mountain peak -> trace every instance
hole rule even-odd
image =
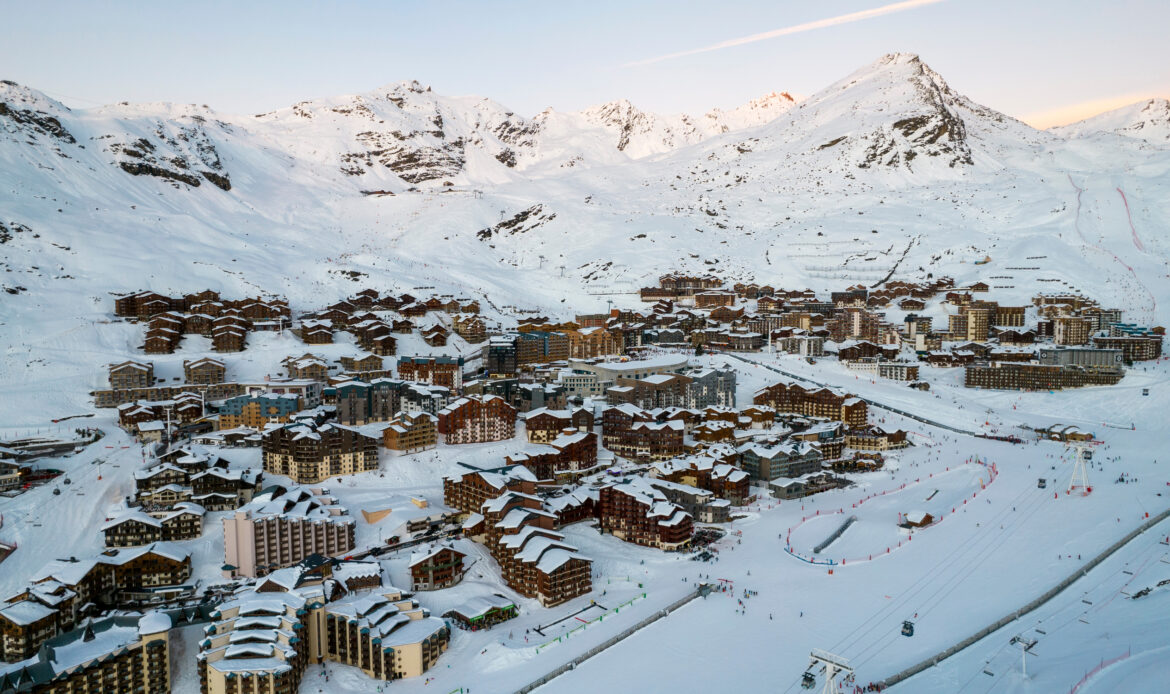
[[[10,108],[16,109],[49,112],[55,111],[66,112],[71,111],[68,107],[37,90],[10,80],[0,80],[0,102],[8,102]]]

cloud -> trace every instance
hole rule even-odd
[[[1167,90],[1154,89],[1150,90],[1096,99],[1070,104],[1039,112],[1029,113],[1018,118],[1035,128],[1044,129],[1074,123],[1105,112],[1152,98],[1165,98]]]
[[[868,19],[888,14],[906,11],[920,7],[939,3],[945,0],[907,0],[875,8],[823,19],[725,41],[704,47],[664,55],[628,63],[623,66],[628,67],[650,64],[685,56],[709,52],[790,35]]]

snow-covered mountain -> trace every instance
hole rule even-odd
[[[560,114],[548,109],[536,118],[542,126],[547,123],[582,131],[600,127],[608,134],[604,141],[634,159],[671,151],[687,145],[698,143],[713,136],[756,126],[772,121],[796,105],[796,98],[786,92],[778,93],[774,92],[729,111],[714,109],[700,116],[682,115],[666,116],[641,111],[627,100],[615,101],[589,108],[579,113]]]
[[[1163,238],[1170,148],[1136,139],[1095,135],[1090,131],[1156,128],[1156,104],[1054,132],[1041,132],[962,96],[916,56],[892,53],[802,100],[775,93],[737,109],[696,116],[654,116],[621,101],[574,113],[547,111],[528,119],[486,98],[443,96],[415,82],[398,82],[362,95],[308,101],[263,115],[227,115],[196,105],[124,104],[75,111],[20,84],[0,83],[0,215],[4,288],[13,293],[0,310],[11,345],[36,336],[23,317],[46,306],[71,317],[104,308],[110,292],[146,288],[179,292],[212,287],[230,294],[280,293],[306,308],[368,284],[388,289],[424,286],[482,297],[499,306],[563,312],[605,306],[602,292],[628,291],[669,269],[718,271],[725,276],[824,289],[846,283],[950,273],[962,280],[997,271],[1024,301],[1030,292],[1076,285],[1110,303],[1135,305],[1153,321],[1170,298],[1161,283],[1169,250]],[[1019,264],[1014,259],[1040,256],[1051,265]],[[970,261],[988,255],[996,261],[976,269]]]
[[[1164,146],[1170,144],[1170,100],[1162,98],[1139,102],[1100,114],[1079,122],[1064,126],[1052,128],[1051,132],[1070,138],[1084,137],[1097,133],[1111,133],[1143,140],[1152,144]]]

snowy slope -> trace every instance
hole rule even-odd
[[[1079,122],[1050,129],[1052,133],[1071,138],[1091,136],[1096,133],[1111,133],[1146,141],[1151,144],[1163,146],[1170,145],[1170,99],[1150,99],[1100,114]]]
[[[968,100],[914,55],[889,55],[793,105],[777,98],[711,117],[660,117],[623,107],[524,118],[487,99],[443,96],[409,81],[361,95],[314,100],[261,116],[221,114],[200,105],[143,104],[74,111],[24,86],[0,83],[0,346],[0,431],[5,437],[47,426],[50,418],[93,411],[87,391],[103,384],[105,364],[140,356],[141,326],[111,321],[112,293],[145,288],[171,293],[213,288],[229,296],[285,294],[298,314],[365,288],[478,297],[489,317],[509,323],[524,309],[559,316],[637,302],[633,291],[666,270],[681,269],[822,291],[860,282],[952,275],[960,282],[986,280],[1003,303],[1025,303],[1034,292],[1076,289],[1127,310],[1128,320],[1165,325],[1170,294],[1167,198],[1170,192],[1170,148],[1114,133],[1135,121],[1125,118],[1083,131],[1041,132]],[[662,690],[757,688],[763,680],[793,687],[809,648],[838,647],[876,679],[955,642],[992,615],[1013,609],[1070,571],[1051,555],[1097,552],[1139,521],[1139,510],[1164,507],[1165,474],[1155,457],[1164,438],[1166,363],[1133,369],[1121,386],[1047,395],[967,391],[956,370],[927,370],[928,394],[793,358],[782,367],[964,427],[1074,423],[1108,439],[1110,460],[1100,459],[1100,491],[1086,500],[1051,500],[1034,486],[1038,474],[1068,479],[1056,444],[1019,447],[951,438],[950,433],[891,417],[921,444],[858,488],[824,498],[838,509],[923,476],[957,480],[938,500],[974,493],[970,480],[947,469],[977,452],[1001,463],[1002,475],[969,511],[918,535],[891,560],[868,561],[832,577],[783,553],[778,538],[806,515],[796,504],[754,508],[742,523],[744,547],[725,540],[718,574],[762,590],[749,614],[737,615],[733,599],[697,603],[549,687],[553,691],[605,686]],[[689,591],[699,565],[575,527],[570,538],[602,563],[607,602],[637,598],[646,579],[650,597],[554,649],[534,655],[521,631],[569,612],[526,610],[514,633],[458,634],[435,686],[511,691]],[[59,498],[46,486],[0,504],[6,519],[0,538],[22,545],[0,568],[0,585],[11,590],[42,562],[34,546],[82,555],[99,547],[95,525],[128,490],[141,456],[103,411],[91,421],[111,436],[78,456],[54,460],[76,483]],[[337,491],[355,509],[416,490],[438,498],[438,477],[460,454],[444,448],[428,457],[384,460],[387,476],[351,480]],[[259,378],[278,371],[281,356],[308,351],[289,335],[264,334],[225,360],[231,377]],[[893,537],[898,503],[866,519],[839,547],[859,552]],[[980,676],[980,663],[1002,643],[940,667],[943,691]],[[183,359],[207,355],[207,339],[188,337],[176,354],[152,359],[166,379],[177,375]],[[1052,668],[1010,691],[1066,691],[1081,674]],[[1061,637],[1047,652],[1069,660],[1113,655],[1081,637]],[[740,398],[775,378],[769,371],[740,365]],[[709,668],[643,667],[667,651]],[[345,669],[338,691],[371,691],[378,684]],[[923,608],[920,635],[908,641],[896,631],[902,619]],[[726,650],[710,643],[748,644],[729,676]],[[204,570],[218,550],[209,532],[196,551]],[[355,347],[342,335],[336,345],[314,349],[332,360]],[[1142,485],[1105,484],[1124,470],[1143,479]],[[499,459],[508,443],[475,451],[485,462]],[[418,679],[395,684],[405,691],[435,690]],[[1007,574],[1021,577],[995,592],[984,588]],[[1133,430],[1103,428],[1106,419],[1136,422]],[[401,344],[403,354],[424,350],[413,335]],[[749,578],[777,575],[780,591]],[[1148,645],[1135,640],[1134,661],[1141,664]],[[1100,622],[1124,627],[1129,611]],[[1008,516],[1023,498],[1031,515]],[[490,573],[471,589],[495,589]],[[878,634],[852,645],[855,630]],[[362,524],[363,538],[371,541],[378,529]]]
[[[558,113],[549,108],[534,119],[540,125],[542,141],[551,132],[579,134],[598,127],[604,132],[599,141],[635,159],[672,151],[684,146],[697,143],[716,135],[761,125],[777,118],[796,105],[796,98],[786,92],[772,92],[729,111],[714,109],[700,116],[683,114],[666,116],[642,111],[627,100],[614,101],[589,108],[577,113]]]
[[[1170,150],[1116,137],[1064,137],[1039,131],[968,100],[914,55],[893,53],[797,103],[777,94],[745,108],[690,119],[692,135],[663,140],[681,120],[646,115],[630,106],[614,124],[598,119],[605,108],[526,119],[485,98],[441,96],[415,82],[396,83],[363,95],[314,100],[260,116],[232,116],[194,105],[144,104],[73,110],[19,84],[0,83],[1,276],[0,333],[8,347],[0,362],[4,383],[35,383],[41,376],[28,368],[64,335],[84,330],[84,343],[110,346],[77,370],[86,379],[108,355],[125,354],[137,337],[93,326],[110,313],[111,293],[147,288],[170,293],[214,288],[230,296],[283,293],[298,311],[314,308],[366,286],[473,296],[497,319],[530,309],[562,316],[635,300],[630,292],[668,270],[716,271],[729,280],[749,279],[822,291],[850,283],[949,274],[961,282],[993,278],[1001,301],[1024,302],[1033,292],[1075,288],[1131,310],[1133,320],[1164,324],[1169,296],[1164,235]],[[620,131],[631,119],[653,124],[619,150]]]

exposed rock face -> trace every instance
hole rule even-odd
[[[555,219],[557,215],[553,212],[545,210],[544,205],[536,204],[491,227],[480,230],[477,234],[478,239],[486,241],[494,236],[505,233],[509,235],[522,234],[535,229]]]

